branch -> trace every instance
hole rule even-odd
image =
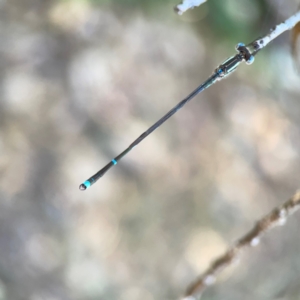
[[[210,285],[214,283],[218,274],[225,268],[232,264],[237,260],[244,249],[248,247],[254,247],[259,243],[261,236],[274,227],[284,224],[288,216],[292,214],[300,208],[300,190],[293,197],[282,205],[276,208],[263,218],[257,222],[253,229],[240,239],[222,256],[217,259],[196,281],[189,286],[183,300],[192,300],[201,295],[204,290]],[[299,11],[282,23],[274,27],[269,34],[261,38],[259,38],[247,45],[242,44],[238,44],[237,49],[240,53],[234,57],[227,60],[217,69],[217,73],[220,74],[225,70],[225,75],[229,74],[236,69],[239,64],[238,59],[241,54],[243,58],[248,64],[253,63],[254,57],[257,53],[285,31],[293,29],[300,21],[300,11]],[[196,5],[199,5],[206,1],[183,1],[183,3],[177,7],[181,13],[190,8]]]
[[[271,29],[271,32],[267,35],[261,39],[259,41],[260,49],[265,47],[268,44],[274,39],[276,38],[284,32],[292,29],[300,22],[300,11],[294,15],[287,19],[287,20]]]
[[[300,209],[300,190],[293,197],[272,211],[260,220],[256,224],[248,233],[241,238],[223,255],[213,262],[206,272],[205,272],[193,283],[187,288],[186,294],[183,300],[192,300],[201,295],[204,290],[210,285],[214,283],[217,275],[225,268],[231,265],[236,261],[237,261],[242,251],[246,248],[255,246],[259,243],[261,236],[274,227],[284,225],[288,216]]]
[[[199,6],[207,1],[208,0],[183,0],[181,3],[174,8],[176,13],[177,12],[180,16],[181,15],[186,11],[189,9],[193,9],[194,7]]]

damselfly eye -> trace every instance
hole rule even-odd
[[[241,51],[240,50],[241,47],[245,47],[245,44],[243,43],[238,43],[235,48],[237,51]]]
[[[246,62],[246,64],[250,65],[251,64],[254,62],[255,58],[252,54]]]

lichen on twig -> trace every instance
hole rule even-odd
[[[189,9],[193,9],[194,7],[199,6],[207,1],[208,0],[184,0],[178,5],[174,7],[175,11],[180,15],[182,14]]]
[[[263,48],[273,40],[286,31],[289,30],[293,29],[300,21],[300,11],[298,11],[298,12],[280,24],[276,25],[275,27],[271,29],[270,33],[260,39],[259,44],[260,48]]]

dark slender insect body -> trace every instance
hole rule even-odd
[[[188,102],[198,94],[206,89],[212,85],[216,82],[226,77],[234,71],[242,61],[246,61],[247,64],[251,64],[254,60],[254,56],[257,52],[255,45],[256,45],[256,41],[246,46],[241,43],[236,46],[236,49],[239,53],[231,57],[221,64],[209,78],[179,103],[160,119],[155,123],[147,130],[143,133],[134,141],[121,153],[113,159],[105,166],[99,171],[79,186],[79,190],[85,190],[92,185],[108,171],[112,167],[117,164],[120,159],[122,158],[143,140],[173,115],[179,110]]]

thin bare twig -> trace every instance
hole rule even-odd
[[[206,272],[205,272],[193,283],[187,289],[184,300],[192,300],[201,295],[208,286],[214,283],[217,275],[225,268],[237,261],[242,251],[246,248],[255,246],[259,243],[261,236],[274,227],[284,225],[288,216],[300,209],[300,191],[298,191],[292,198],[273,210],[268,214],[256,223],[252,230],[251,230],[241,238],[223,255],[213,262]]]

